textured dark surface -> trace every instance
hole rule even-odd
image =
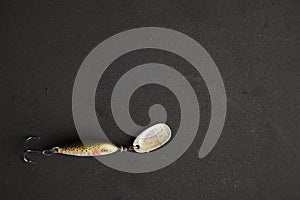
[[[299,199],[300,177],[299,95],[300,9],[300,1],[170,1],[73,1],[9,1],[0,1],[0,21],[1,27],[0,38],[1,50],[0,54],[1,122],[0,199],[174,199]],[[182,157],[171,165],[161,170],[145,174],[129,174],[113,170],[92,159],[57,156],[45,158],[37,165],[26,164],[21,160],[24,138],[29,135],[40,135],[46,140],[44,147],[69,140],[78,138],[73,122],[71,105],[72,89],[76,73],[86,55],[97,45],[108,37],[125,30],[145,26],[154,26],[170,28],[185,33],[199,42],[209,53],[219,68],[225,83],[228,99],[228,110],[226,123],[221,138],[211,153],[203,160],[198,159],[197,153],[208,123],[208,117],[202,117],[201,127],[194,143]],[[205,115],[209,115],[209,103],[205,87],[197,75],[188,70],[184,63],[181,68],[191,81],[199,87],[196,91]],[[142,113],[146,112],[151,99],[142,104],[137,96],[136,100],[137,106],[131,110],[134,119],[139,123],[147,123],[147,118]],[[155,101],[177,106],[176,101],[172,100],[172,95],[165,92],[170,100],[157,97]],[[105,111],[98,111],[105,118],[98,121],[111,122],[105,127],[109,130],[116,130],[110,119],[106,119]],[[146,87],[137,91],[136,95],[150,93],[154,91]],[[144,54],[164,60],[150,51]],[[159,96],[164,95],[164,88],[157,88]]]

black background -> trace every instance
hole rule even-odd
[[[300,8],[299,1],[170,1],[13,1],[0,2],[1,29],[0,36],[1,52],[0,56],[1,118],[1,137],[0,199],[186,199],[298,199],[300,194],[299,159],[299,94]],[[78,139],[72,116],[72,89],[76,74],[83,60],[94,47],[107,38],[122,31],[134,28],[148,26],[165,27],[185,33],[200,43],[209,53],[217,65],[223,78],[228,98],[228,111],[225,126],[219,141],[211,153],[204,159],[198,159],[197,154],[207,128],[209,116],[209,100],[201,79],[183,63],[181,68],[188,76],[189,80],[200,87],[196,90],[203,112],[198,135],[194,143],[182,157],[169,166],[161,170],[145,174],[129,174],[106,167],[95,159],[58,156],[44,158],[36,157],[41,161],[36,166],[22,162],[23,142],[27,135],[37,135],[45,138],[42,144],[36,146],[45,147]],[[131,103],[141,102],[131,110],[136,121],[151,103],[151,97],[143,105],[138,97],[148,91],[154,93],[158,91],[155,101],[167,104],[176,108],[176,99],[163,88],[154,86],[155,91],[149,87],[141,88]],[[143,56],[136,58],[142,60],[152,56],[175,65],[176,62],[166,56],[165,60],[154,52],[143,52]],[[108,122],[107,130],[117,130],[112,120],[104,117],[101,122]],[[122,62],[131,62],[130,57],[125,61],[120,61],[119,70],[122,71]],[[140,124],[147,123],[147,117],[141,117]],[[110,96],[103,85],[105,99]],[[175,125],[175,117],[168,120]],[[100,115],[105,116],[105,111],[98,111]],[[160,97],[166,93],[167,100]]]

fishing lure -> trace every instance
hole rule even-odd
[[[94,156],[99,156],[106,155],[114,153],[118,151],[134,151],[138,153],[142,153],[149,152],[153,151],[159,148],[165,144],[170,140],[171,136],[171,130],[168,125],[161,123],[152,126],[143,131],[134,141],[132,146],[127,147],[119,146],[119,147],[111,143],[97,143],[89,145],[79,144],[73,144],[63,147],[54,147],[50,149],[46,150],[37,150],[27,149],[27,144],[30,140],[37,139],[42,139],[39,137],[35,137],[31,136],[26,139],[25,146],[26,149],[23,156],[23,161],[30,163],[37,163],[34,161],[30,160],[27,156],[28,153],[40,153],[44,155],[49,156],[55,154],[61,154],[75,156],[81,156],[85,157]]]

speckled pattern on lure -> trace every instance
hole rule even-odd
[[[107,143],[99,143],[97,144],[88,145],[78,144],[74,144],[63,147],[57,147],[56,149],[57,153],[69,155],[80,156],[97,156],[110,154],[115,152],[121,149],[113,144]]]

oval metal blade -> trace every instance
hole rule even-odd
[[[143,131],[134,141],[133,146],[139,147],[134,149],[136,152],[141,153],[149,152],[159,148],[170,140],[171,136],[171,130],[168,125],[161,123],[152,126]]]

